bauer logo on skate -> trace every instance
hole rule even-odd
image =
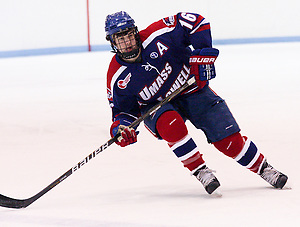
[[[211,56],[213,57],[211,57],[195,56],[196,57],[191,57],[189,62],[191,63],[204,64],[211,64],[215,62],[216,58],[216,57]]]
[[[126,88],[128,83],[130,82],[131,74],[130,72],[125,78],[124,80],[119,80],[117,84],[120,89],[125,89]]]

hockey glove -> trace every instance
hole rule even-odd
[[[129,127],[124,125],[121,125],[119,119],[112,124],[110,131],[111,136],[113,137],[120,133],[120,135],[117,139],[116,144],[122,147],[124,147],[126,146],[134,143],[137,142],[137,134],[135,130],[135,129]]]
[[[214,63],[219,54],[219,50],[214,48],[205,48],[201,49],[197,49],[193,51],[191,56],[189,60],[189,62],[191,66],[190,70],[190,74],[195,76],[197,83],[197,84],[202,83],[199,81],[206,81],[215,78],[216,76],[215,68]]]

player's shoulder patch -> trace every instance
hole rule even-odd
[[[163,18],[162,21],[168,26],[174,26],[175,24],[175,16],[168,16],[170,17]]]
[[[127,87],[127,85],[130,81],[131,76],[132,76],[130,72],[124,79],[125,80],[118,80],[117,85],[120,89],[126,89]]]

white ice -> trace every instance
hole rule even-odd
[[[217,77],[211,81],[211,88],[225,99],[242,129],[242,133],[253,140],[272,165],[289,176],[289,184],[292,190],[276,190],[255,174],[245,169],[207,143],[204,134],[188,124],[189,130],[210,168],[216,170],[216,174],[221,183],[222,198],[213,198],[206,193],[200,183],[185,170],[180,162],[163,141],[157,141],[141,124],[138,143],[122,149],[114,144],[41,198],[25,209],[18,210],[5,208],[0,208],[0,226],[47,227],[74,226],[78,227],[119,226],[133,227],[238,226],[274,226],[300,226],[299,207],[300,190],[299,169],[300,147],[299,131],[300,125],[299,115],[300,83],[299,63],[300,43],[280,43],[278,44],[262,44],[219,46],[220,55],[217,61]],[[106,98],[106,72],[112,54],[108,52],[94,52],[88,53],[0,59],[0,194],[16,198],[27,198],[37,193],[109,139],[109,129],[111,122],[111,113]]]

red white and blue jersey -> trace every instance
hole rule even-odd
[[[141,54],[142,59],[141,62],[129,63],[123,61],[116,55],[112,58],[107,75],[107,90],[108,98],[113,114],[113,121],[123,117],[128,119],[128,117],[133,119],[140,116],[140,110],[146,105],[155,103],[161,100],[183,85],[189,79],[189,58],[191,54],[190,46],[196,49],[201,49],[207,47],[212,47],[211,35],[209,22],[201,15],[190,13],[178,13],[177,15],[171,16],[155,22],[145,29],[139,32],[142,47]],[[192,88],[196,90],[201,88]]]

